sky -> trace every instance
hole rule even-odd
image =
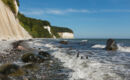
[[[45,20],[47,20],[52,24],[50,25],[65,27],[71,28],[74,32],[75,38],[130,38],[130,0],[20,0],[20,12],[29,17]]]

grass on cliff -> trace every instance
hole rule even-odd
[[[14,0],[2,0],[4,4],[8,6],[12,11],[12,12],[16,14],[16,9],[15,5]],[[18,5],[19,7],[19,0],[16,0]]]

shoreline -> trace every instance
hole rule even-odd
[[[35,48],[35,49],[30,48],[28,43],[30,41],[28,40],[24,40],[22,41],[14,41],[10,43],[9,42],[9,46],[10,44],[11,46],[9,50],[8,47],[4,49],[5,53],[0,54],[0,70],[1,72],[1,66],[7,64],[14,64],[20,66],[21,69],[23,66],[27,66],[27,70],[26,68],[22,69],[23,75],[13,76],[8,75],[10,76],[1,75],[3,74],[0,72],[0,79],[3,80],[30,80],[30,79],[32,80],[36,79],[34,80],[43,80],[43,79],[47,80],[62,79],[64,78],[65,80],[67,79],[67,75],[65,74],[60,74],[62,73],[62,69],[67,69],[61,66],[63,64],[60,61],[52,56],[50,60],[45,60],[45,61],[41,63],[33,62],[24,63],[21,59],[22,56],[27,53],[34,53],[35,55],[35,51],[37,51],[36,55],[39,51],[39,50]],[[18,49],[18,46],[22,46],[20,47],[19,48],[21,49]],[[8,44],[8,41],[4,41]]]

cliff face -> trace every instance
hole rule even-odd
[[[14,40],[27,39],[32,37],[28,34],[28,32],[24,30],[24,28],[20,25],[18,19],[14,16],[17,15],[13,13],[9,7],[2,2],[2,0],[0,0],[0,40],[4,39],[9,40]],[[15,5],[17,13],[18,13],[18,7],[15,1]]]
[[[69,39],[74,38],[74,34],[69,32],[60,32],[58,33],[60,37],[61,38]]]
[[[52,26],[51,23],[45,20],[41,20],[28,17],[27,17],[20,13],[18,13],[18,17],[21,24],[29,33],[30,35],[31,33],[32,37],[37,38],[73,38],[74,37],[73,32],[71,29],[64,27],[60,27]]]

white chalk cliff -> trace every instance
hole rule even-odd
[[[58,33],[61,38],[70,39],[70,38],[74,38],[74,34],[70,32],[60,32]]]
[[[53,36],[53,38],[56,38],[56,36],[52,34],[51,29],[51,27],[49,26],[44,26],[44,29],[47,29],[49,33],[49,34]]]
[[[74,38],[74,34],[69,32],[58,32],[58,35],[61,37],[59,38],[71,39],[69,38]],[[49,33],[49,34],[53,36],[53,38],[57,38],[56,37],[53,33],[52,35],[51,28],[50,26],[44,26],[44,29],[47,29]]]
[[[17,14],[14,14],[10,9],[10,8],[3,3],[2,0],[0,0],[0,40],[4,39],[9,40],[14,40],[27,39],[31,38],[31,37],[25,29],[24,31],[24,28],[20,25],[18,19],[14,16],[17,15]],[[14,1],[16,6],[16,10],[18,14],[18,12],[18,7],[16,3],[16,1]]]

